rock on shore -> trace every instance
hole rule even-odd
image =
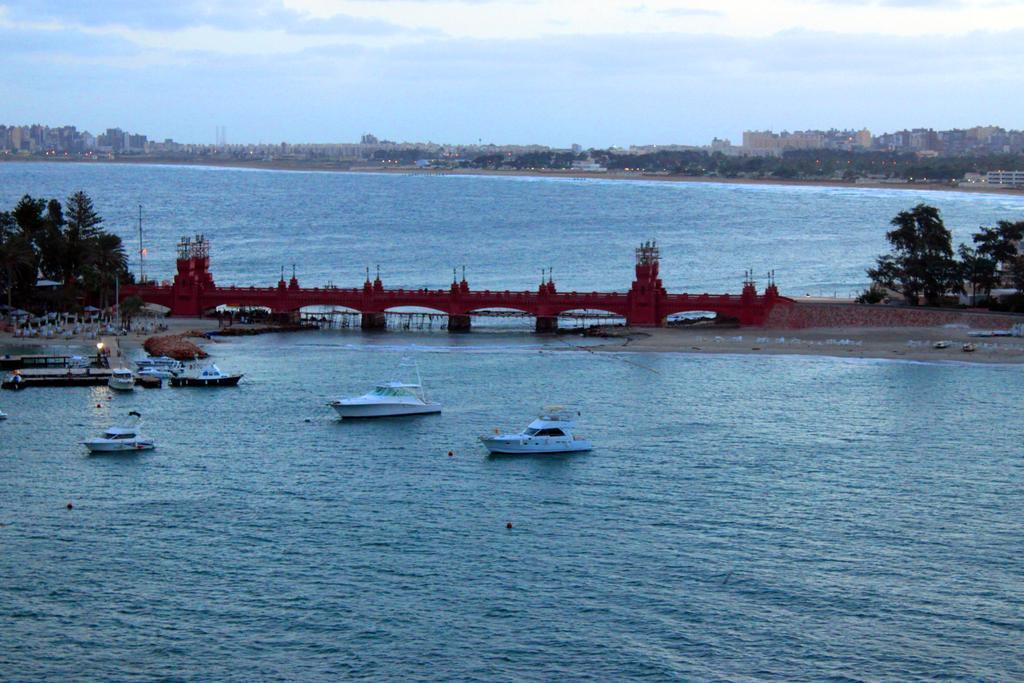
[[[205,337],[205,334],[197,331],[188,331],[180,334],[167,335],[150,337],[146,339],[143,346],[147,353],[154,356],[167,356],[174,359],[184,361],[200,358],[207,358],[209,354],[193,342],[189,341],[188,337]]]

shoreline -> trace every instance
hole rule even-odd
[[[967,333],[981,331],[963,326],[934,326],[930,327],[828,328],[787,329],[769,328],[744,328],[718,329],[710,327],[661,328],[638,330],[622,329],[619,333],[607,337],[607,343],[587,346],[587,350],[605,353],[674,353],[779,356],[808,356],[924,362],[963,363],[982,365],[1024,365],[1024,338],[1006,337],[972,337]],[[934,349],[933,344],[939,341],[950,342],[947,349]],[[964,352],[961,347],[967,343],[975,344],[975,352]]]
[[[810,328],[798,330],[773,328],[719,328],[708,326],[695,326],[664,328],[613,328],[601,337],[586,337],[599,343],[581,345],[574,343],[578,336],[570,334],[557,337],[565,346],[551,350],[597,353],[670,353],[748,356],[809,356],[922,362],[965,363],[980,365],[1024,365],[1024,338],[1006,337],[972,337],[967,334],[975,329],[958,326],[905,327]],[[218,330],[217,320],[190,318],[170,318],[164,320],[169,329],[153,335],[132,333],[118,338],[123,356],[138,355],[147,337],[171,335],[193,330],[208,332]],[[11,353],[13,348],[54,348],[81,349],[83,355],[94,354],[95,340],[84,338],[17,338],[4,332],[0,337],[0,354]],[[218,340],[196,338],[195,342],[215,358]],[[318,333],[353,335],[364,335],[360,330],[309,330]],[[532,332],[510,332],[528,343],[539,338]],[[975,352],[965,353],[960,348],[967,342],[977,345]],[[933,349],[933,343],[940,340],[950,342],[947,349]]]
[[[300,172],[439,176],[546,178],[580,180],[643,181],[737,185],[887,190],[938,192],[956,192],[1002,196],[1024,196],[1024,189],[980,187],[931,183],[849,182],[831,179],[729,178],[624,172],[607,172],[603,173],[553,170],[548,171],[468,169],[422,169],[414,167],[388,168],[352,166],[345,169],[334,165],[303,162],[263,161],[144,159],[121,158],[109,159],[14,158],[0,160],[0,163],[84,164],[162,166]]]

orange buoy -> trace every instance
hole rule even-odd
[[[513,525],[511,521],[508,521],[506,524],[506,529],[512,529],[513,527]]]
[[[451,450],[449,450],[447,454],[449,458],[454,456],[454,452]]]

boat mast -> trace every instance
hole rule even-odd
[[[144,262],[145,250],[143,244],[142,211],[142,207],[140,203],[138,206],[138,222],[139,244],[140,278],[140,283],[145,283]]]

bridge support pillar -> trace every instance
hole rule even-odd
[[[297,324],[300,320],[300,316],[299,311],[292,311],[288,312],[274,312],[271,314],[271,318],[274,323],[281,324]]]
[[[469,315],[448,315],[448,332],[469,332],[471,328],[471,319]]]
[[[535,331],[538,333],[555,333],[558,329],[558,318],[554,316],[537,316],[536,319]]]
[[[382,312],[375,312],[371,313],[361,313],[361,328],[364,330],[382,330],[386,329],[386,315]]]

